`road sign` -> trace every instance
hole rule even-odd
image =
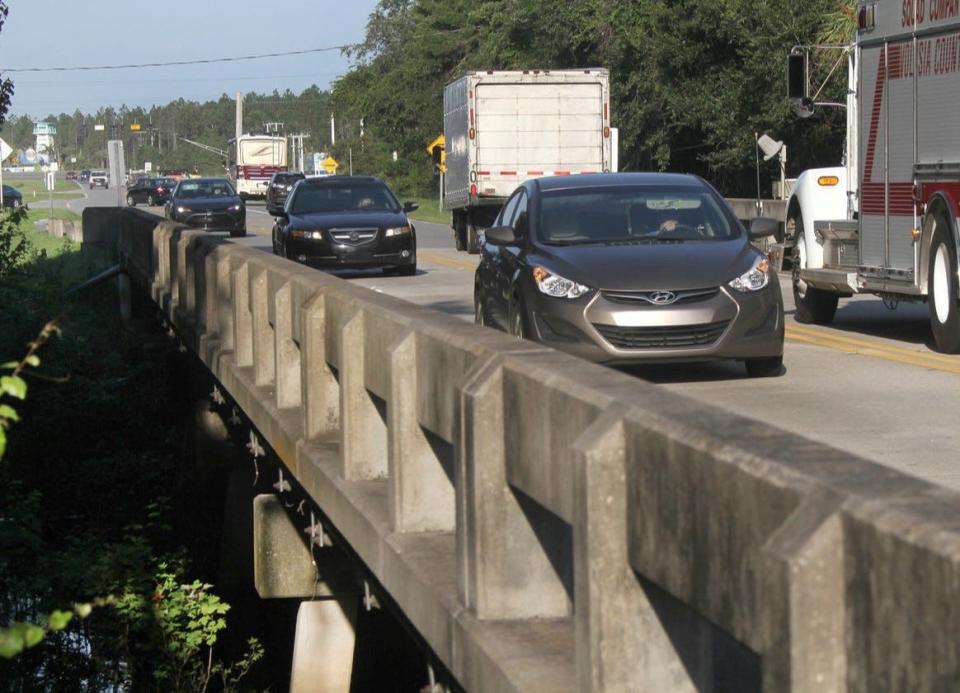
[[[5,161],[9,157],[13,150],[4,140],[0,139],[0,161]]]
[[[445,148],[445,138],[443,134],[439,134],[426,148],[427,153],[433,155],[436,147]]]
[[[327,173],[331,175],[335,174],[339,164],[332,156],[328,156],[327,158],[322,161],[322,166]]]
[[[141,125],[138,123],[134,123],[129,126],[130,131],[132,131],[136,132],[141,130]]]
[[[106,127],[102,124],[95,124],[94,126],[94,130],[97,131],[104,131]]]
[[[152,170],[152,162],[148,161],[144,163],[144,171],[148,173],[153,171]]]

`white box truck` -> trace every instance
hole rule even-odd
[[[872,0],[859,3],[857,37],[849,52],[851,98],[848,114],[848,162],[857,161],[856,180],[847,180],[846,169],[810,171],[806,202],[800,176],[788,212],[787,237],[781,260],[791,260],[798,321],[828,324],[833,318],[839,297],[868,292],[883,297],[891,306],[900,301],[927,301],[936,348],[946,353],[960,353],[960,232],[960,121],[954,116],[960,108],[960,3],[955,0]]]
[[[444,129],[446,164],[443,194],[443,208],[451,213],[451,224],[457,249],[478,252],[477,233],[491,224],[503,203],[518,185],[532,177],[599,173],[611,170],[611,140],[609,94],[609,73],[605,68],[569,70],[479,71],[468,73],[444,88]]]

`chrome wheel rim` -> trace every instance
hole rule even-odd
[[[934,275],[933,290],[935,313],[938,320],[941,324],[945,324],[950,316],[951,303],[949,273],[949,261],[946,244],[941,243],[937,249],[934,262]]]

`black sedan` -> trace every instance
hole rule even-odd
[[[475,320],[602,363],[625,364],[661,361],[742,360],[752,377],[781,374],[784,333],[783,306],[779,283],[766,257],[752,246],[749,239],[773,234],[777,223],[770,219],[755,219],[748,233],[717,192],[698,177],[669,174],[599,174],[590,176],[543,178],[524,182],[507,201],[493,226],[485,231],[475,282]]]
[[[180,180],[164,206],[166,217],[191,227],[211,231],[228,231],[232,237],[246,236],[246,211],[245,206],[228,180],[224,178],[193,178]]]
[[[176,182],[170,179],[155,177],[139,177],[127,190],[126,202],[130,206],[134,206],[138,203],[144,202],[149,206],[154,206],[162,204],[167,200]]]
[[[22,194],[16,189],[10,186],[3,184],[3,206],[5,207],[17,209],[22,206]]]
[[[414,275],[416,271],[416,231],[405,214],[418,208],[417,203],[407,202],[402,206],[383,181],[372,177],[335,176],[327,178],[312,178],[301,181],[292,190],[273,228],[272,236],[274,253],[307,265],[323,269],[362,269],[379,268],[404,275]]]
[[[273,174],[267,187],[265,199],[267,210],[270,214],[277,214],[282,212],[288,195],[298,181],[305,179],[305,174],[296,172],[278,172]]]

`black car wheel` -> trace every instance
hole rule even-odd
[[[479,287],[476,287],[474,293],[474,321],[476,325],[483,326],[487,325],[487,322]]]
[[[745,362],[747,372],[750,377],[770,377],[782,375],[783,369],[783,355],[776,357],[748,359]]]
[[[147,202],[148,206],[155,206],[156,202],[154,196],[150,194],[147,198]]]
[[[511,302],[510,308],[509,325],[509,333],[518,339],[526,339],[528,335],[525,325],[524,311],[521,303],[519,297],[515,297]]]
[[[136,203],[134,198],[131,194],[127,194],[126,201],[127,205],[132,207],[136,205]]]

